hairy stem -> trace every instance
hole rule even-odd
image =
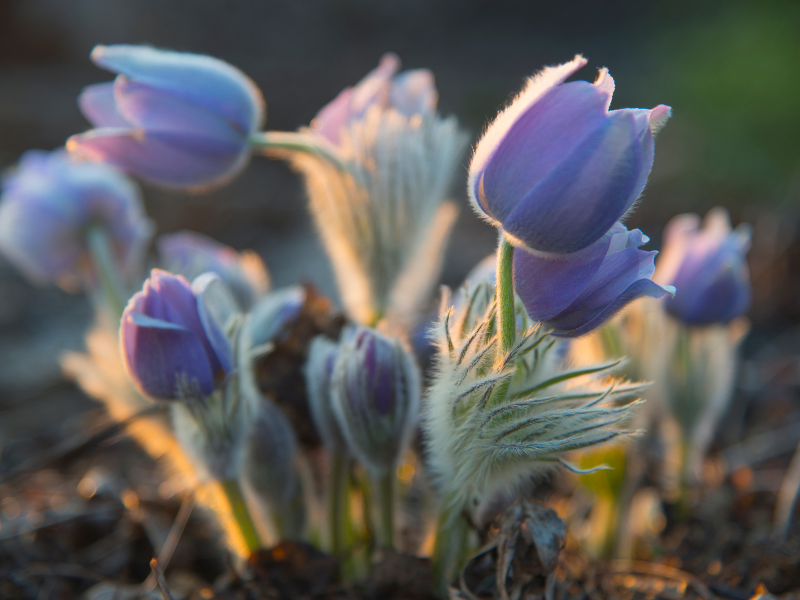
[[[434,548],[432,558],[434,583],[437,593],[443,597],[447,597],[447,587],[456,575],[460,560],[466,555],[468,524],[462,514],[460,505],[450,502],[449,496],[445,496],[444,502],[438,520]]]
[[[222,487],[230,506],[231,513],[236,523],[240,533],[244,541],[248,551],[252,553],[261,547],[261,542],[253,521],[247,506],[240,486],[237,480],[233,479],[228,479],[221,482]]]
[[[314,155],[327,161],[340,170],[344,170],[344,166],[340,158],[336,156],[335,149],[323,139],[308,133],[294,132],[261,132],[250,135],[250,145],[263,151],[276,150],[285,150],[310,154]]]
[[[378,545],[387,548],[393,548],[393,530],[394,524],[393,519],[394,495],[394,479],[395,475],[394,470],[389,470],[387,473],[376,478],[374,486],[376,491],[376,497],[378,501],[378,525],[376,529]]]
[[[332,552],[336,557],[341,557],[345,551],[349,518],[348,490],[349,486],[349,460],[343,453],[334,453],[332,458],[329,487],[329,512],[328,516],[330,525],[331,543]]]
[[[502,357],[511,350],[515,342],[516,334],[515,295],[513,284],[513,247],[501,231],[499,246],[497,253],[496,288],[499,336],[500,340],[500,356]]]

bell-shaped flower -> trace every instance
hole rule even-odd
[[[386,337],[371,328],[355,327],[343,332],[343,337],[331,380],[332,403],[334,415],[353,455],[376,478],[392,471],[399,460],[417,421],[421,387],[419,370],[411,355],[398,340]]]
[[[435,111],[438,98],[432,73],[424,68],[396,74],[400,64],[398,57],[389,53],[382,58],[380,65],[354,87],[345,89],[314,118],[308,132],[336,158],[336,162],[300,151],[290,155],[294,166],[305,175],[311,212],[332,262],[345,310],[354,321],[371,325],[384,316],[395,321],[413,320],[439,276],[442,250],[458,210],[446,198],[467,140],[453,117],[440,118]]]
[[[56,283],[67,289],[73,290],[93,281],[94,275],[88,255],[87,235],[91,227],[101,227],[109,240],[118,265],[124,275],[132,276],[142,263],[144,252],[152,232],[152,223],[146,218],[138,189],[126,176],[110,166],[73,161],[65,152],[28,151],[23,155],[16,170],[4,180],[0,206],[0,253],[32,280],[41,283]]]
[[[119,74],[113,82],[92,85],[85,88],[78,101],[84,116],[97,128],[70,138],[66,146],[73,153],[97,161],[108,162],[151,183],[168,187],[193,189],[224,184],[244,168],[250,156],[250,136],[260,128],[264,119],[265,107],[262,95],[256,85],[238,69],[218,59],[202,55],[161,50],[145,46],[114,45],[95,47],[91,55],[93,62],[102,68]]]
[[[170,272],[182,275],[190,280],[206,272],[213,272],[220,276],[234,296],[243,310],[249,310],[258,299],[266,294],[269,288],[269,275],[263,261],[255,252],[249,251],[239,252],[204,235],[188,231],[158,236],[156,243],[163,268]]]
[[[664,246],[655,277],[657,281],[675,286],[677,290],[674,296],[665,300],[665,307],[668,313],[688,325],[701,326],[715,323],[726,324],[745,313],[749,307],[752,295],[746,256],[750,246],[750,229],[748,225],[742,225],[732,231],[727,211],[719,206],[707,213],[701,229],[699,216],[695,214],[680,215],[672,219],[664,231]]]
[[[120,331],[120,342],[125,368],[130,378],[142,393],[155,399],[164,400],[184,399],[189,395],[209,396],[232,370],[232,347],[213,304],[205,295],[212,296],[218,276],[210,273],[197,278],[192,286],[181,276],[154,269],[142,290],[132,297],[123,314]]]
[[[638,230],[628,231],[622,223],[617,223],[597,241],[581,251],[569,254],[555,254],[533,253],[521,248],[514,249],[514,286],[530,317],[552,328],[557,336],[576,337],[595,329],[632,301],[641,297],[657,298],[674,291],[669,287],[662,287],[651,280],[656,252],[643,251],[638,248],[650,240]]]
[[[654,134],[670,116],[670,108],[661,104],[652,110],[634,109],[608,110],[614,89],[614,81],[604,68],[593,85],[587,81],[563,82],[587,63],[583,57],[577,55],[571,62],[545,69],[530,79],[520,94],[491,124],[477,146],[469,170],[468,191],[472,205],[481,216],[502,230],[515,245],[539,252],[563,254],[577,252],[597,242],[632,206],[644,189],[654,158]]]

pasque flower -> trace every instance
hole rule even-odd
[[[208,56],[160,50],[145,46],[114,45],[95,47],[90,58],[100,67],[119,74],[113,82],[88,86],[79,97],[80,109],[96,129],[71,137],[67,144],[69,151],[93,160],[111,163],[154,184],[180,188],[197,188],[222,184],[243,169],[250,155],[249,137],[261,127],[265,110],[262,95],[254,83],[238,69],[220,60]]]
[[[138,188],[126,177],[111,166],[73,161],[65,152],[28,151],[23,155],[16,170],[5,179],[0,204],[0,252],[29,278],[40,283],[54,282],[68,289],[74,289],[92,281],[95,275],[88,257],[87,236],[92,227],[102,228],[109,240],[119,266],[125,274],[130,274],[140,262],[152,231],[152,225],[144,213]]]
[[[583,57],[577,55],[571,62],[545,69],[530,79],[521,93],[491,124],[476,148],[469,172],[468,192],[473,206],[480,215],[497,227],[516,245],[533,251],[560,254],[577,252],[598,241],[632,206],[644,189],[654,158],[654,133],[670,117],[670,108],[661,104],[652,110],[638,109],[608,110],[615,82],[604,68],[593,85],[584,81],[563,82],[587,63]]]
[[[467,140],[453,117],[442,119],[436,113],[437,94],[432,73],[424,68],[396,74],[400,60],[392,53],[383,57],[379,66],[354,87],[345,89],[312,120],[309,132],[318,143],[329,148],[336,162],[300,152],[292,154],[292,162],[305,176],[312,214],[332,262],[345,308],[351,318],[363,324],[373,324],[384,315],[399,320],[416,317],[415,312],[426,299],[441,267],[441,251],[456,216],[455,206],[445,199]]]
[[[726,324],[736,317],[743,315],[749,307],[751,299],[751,289],[746,255],[750,245],[750,228],[745,224],[732,231],[728,214],[724,208],[718,207],[707,213],[701,229],[699,216],[695,214],[680,215],[672,219],[664,231],[664,247],[658,264],[655,279],[664,283],[674,285],[677,289],[675,295],[664,302],[667,312],[686,324],[700,326],[716,323]]]
[[[353,455],[376,477],[392,472],[417,421],[421,387],[419,371],[412,357],[399,341],[385,336],[372,329],[361,327],[354,327],[344,332],[331,380],[331,390],[333,413]]]
[[[182,275],[190,280],[206,272],[213,272],[220,276],[234,296],[243,310],[247,310],[253,306],[257,299],[265,295],[269,288],[269,276],[263,261],[255,252],[249,251],[239,252],[197,232],[182,231],[176,233],[160,235],[156,243],[163,267],[170,272]]]
[[[629,232],[622,223],[616,223],[603,237],[585,249],[571,254],[555,254],[533,253],[523,248],[516,248],[514,254],[514,286],[530,317],[552,327],[556,336],[577,337],[599,326],[632,301],[641,297],[657,298],[673,292],[673,288],[661,286],[649,279],[655,271],[654,262],[656,252],[643,251],[638,248],[650,240],[637,229]]]
[[[209,274],[196,279],[192,285],[181,276],[154,269],[142,290],[132,297],[123,314],[120,332],[120,344],[126,371],[139,390],[146,395],[159,400],[183,399],[187,393],[198,393],[203,396],[210,395],[232,369],[232,351],[230,343],[215,316],[208,311],[209,304],[203,301],[203,296],[214,282],[220,279],[215,275]]]

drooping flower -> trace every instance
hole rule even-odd
[[[339,164],[305,153],[292,154],[292,162],[306,177],[311,211],[333,265],[345,308],[351,317],[360,323],[371,324],[382,316],[393,315],[401,320],[412,315],[427,298],[441,268],[441,251],[456,215],[455,204],[444,201],[467,140],[453,117],[442,119],[436,113],[437,94],[430,71],[422,69],[396,74],[400,60],[392,54],[384,56],[379,67],[352,88],[348,88],[321,110],[311,124],[310,133],[330,148]]]
[[[211,395],[232,368],[232,351],[230,343],[217,318],[203,297],[220,278],[212,274],[198,278],[192,286],[181,276],[154,269],[142,290],[132,297],[123,314],[120,331],[120,344],[126,370],[131,379],[142,393],[155,399],[166,400],[183,399],[187,393],[198,392],[203,396]]]
[[[3,193],[0,199],[0,252],[31,280],[41,283],[56,283],[67,289],[74,290],[95,280],[88,254],[87,235],[92,227],[102,228],[111,243],[118,266],[125,275],[131,276],[140,267],[146,247],[152,232],[152,225],[145,215],[138,189],[129,179],[111,166],[73,161],[65,152],[28,151],[23,155],[16,170],[4,180]]]
[[[752,295],[746,256],[750,246],[750,229],[748,225],[742,225],[732,231],[727,211],[719,206],[707,213],[701,229],[699,216],[695,214],[680,215],[672,219],[664,231],[664,246],[655,277],[657,281],[675,286],[677,290],[674,296],[665,300],[665,307],[668,313],[690,326],[701,326],[715,323],[726,324],[745,313],[749,307]]]
[[[624,109],[608,111],[615,82],[604,68],[593,85],[584,81],[563,82],[587,63],[583,57],[577,55],[571,62],[545,69],[530,79],[521,93],[492,123],[477,146],[470,166],[468,191],[472,205],[481,216],[502,230],[515,245],[539,252],[562,254],[577,252],[600,240],[631,207],[643,191],[653,163],[654,153],[653,135],[667,120],[672,110],[662,104],[653,109]]]
[[[164,270],[181,275],[191,280],[205,272],[213,272],[219,275],[234,295],[243,310],[247,310],[253,306],[257,299],[266,294],[269,288],[269,276],[263,261],[255,252],[249,251],[239,252],[206,236],[188,231],[160,235],[156,242]]]
[[[264,119],[265,107],[262,96],[256,85],[238,69],[218,59],[202,55],[161,50],[145,46],[113,45],[95,47],[90,58],[100,67],[119,74],[113,82],[88,86],[79,97],[80,109],[96,129],[71,137],[67,144],[69,151],[92,160],[107,162],[156,185],[190,189],[221,185],[244,169],[250,154],[249,136],[260,128]]]
[[[375,478],[391,472],[400,458],[416,423],[421,389],[419,370],[412,357],[399,341],[382,335],[374,330],[362,327],[354,327],[344,332],[331,380],[331,394],[333,413],[353,455]]]
[[[654,263],[656,252],[643,251],[638,248],[650,240],[637,229],[629,232],[622,223],[617,223],[599,240],[581,251],[569,254],[555,254],[533,253],[517,247],[514,254],[514,286],[530,317],[552,328],[556,336],[577,337],[594,329],[610,318],[626,305],[640,297],[658,298],[674,291],[669,287],[662,287],[650,279],[655,270]]]

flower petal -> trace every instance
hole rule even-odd
[[[149,317],[141,313],[127,310],[122,322],[121,338],[123,355],[127,370],[139,389],[150,397],[166,400],[178,398],[177,375],[186,375],[190,381],[195,381],[203,394],[211,394],[214,389],[212,370],[202,343],[192,332],[178,325]]]
[[[439,96],[435,86],[434,74],[428,69],[416,69],[403,72],[394,77],[389,92],[389,100],[392,107],[402,114],[409,117],[418,114],[435,114]]]
[[[86,119],[95,127],[129,127],[130,125],[119,111],[114,96],[114,81],[86,86],[78,98],[79,108]]]
[[[226,62],[209,56],[160,50],[144,46],[118,44],[110,46],[95,46],[90,57],[95,64],[110,71],[123,74],[141,83],[169,92],[224,116],[244,134],[249,134],[261,126],[264,118],[265,106],[260,90],[244,73]]]
[[[520,201],[502,223],[504,231],[513,239],[534,250],[555,253],[570,253],[585,248],[602,237],[630,207],[636,199],[632,194],[639,180],[642,167],[642,154],[633,116],[627,113],[619,113],[606,120],[605,124],[581,144],[570,157],[557,166]]]
[[[222,185],[244,168],[249,157],[249,150],[242,150],[241,145],[226,144],[218,140],[181,133],[165,132],[148,132],[138,129],[102,128],[73,136],[66,142],[69,152],[90,160],[107,162],[153,183],[168,187],[189,187],[196,188]]]
[[[215,273],[208,272],[198,277],[192,282],[192,291],[196,298],[198,314],[206,336],[222,369],[226,372],[231,372],[233,365],[233,355],[231,343],[226,334],[233,320],[239,313],[236,302],[220,277]]]

